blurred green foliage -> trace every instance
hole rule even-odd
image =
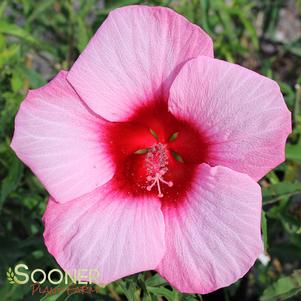
[[[145,301],[166,300],[219,300],[258,300],[265,301],[288,300],[301,300],[298,294],[301,290],[301,174],[300,170],[301,158],[301,117],[300,112],[301,90],[301,0],[214,0],[152,0],[144,3],[171,7],[205,29],[213,37],[216,57],[240,64],[277,80],[280,85],[293,118],[293,132],[290,137],[286,149],[287,161],[275,169],[260,182],[263,189],[263,234],[267,253],[272,260],[265,266],[258,261],[251,271],[242,279],[230,287],[205,296],[181,294],[169,286],[163,279],[153,272],[141,273],[116,282],[104,288],[97,288],[98,293],[91,296],[59,294],[52,296],[44,296],[42,300],[141,300]],[[35,177],[15,156],[9,146],[12,135],[14,117],[20,103],[28,89],[36,88],[46,83],[61,69],[68,69],[83,49],[92,35],[113,8],[129,4],[137,4],[143,1],[123,0],[46,0],[42,1],[26,0],[0,0],[0,7],[0,219],[0,300],[40,300],[42,295],[31,296],[31,287],[26,285],[12,285],[7,281],[5,273],[9,267],[21,262],[25,263],[33,269],[38,267],[48,270],[57,266],[54,260],[48,253],[43,245],[41,217],[44,211],[47,197],[45,191]]]

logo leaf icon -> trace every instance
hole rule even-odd
[[[12,267],[9,267],[7,273],[6,271],[7,278],[9,283],[14,284],[16,283],[14,277],[14,273],[11,268]]]

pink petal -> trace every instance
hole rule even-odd
[[[67,72],[61,71],[52,81],[43,87],[29,92],[22,104],[16,117],[14,137],[11,145],[20,159],[31,168],[52,196],[60,202],[65,202],[80,196],[93,190],[111,179],[114,171],[113,167],[102,142],[102,129],[106,122],[90,112],[80,99],[66,80]]]
[[[191,23],[183,17],[170,9],[162,7],[151,7],[140,5],[138,6],[129,6],[117,9],[111,12],[106,20],[101,26],[69,72],[68,80],[91,109],[103,117],[111,121],[121,121],[126,119],[140,106],[160,97],[166,98],[171,84],[183,64],[188,60],[199,55],[213,56],[212,42],[209,36],[197,26]]]
[[[166,253],[157,269],[172,285],[182,292],[204,294],[229,285],[243,276],[251,267],[262,250],[262,245],[260,229],[261,205],[261,194],[259,185],[248,176],[220,166],[213,168],[206,164],[200,164],[192,188],[181,206],[165,208],[163,212],[165,218],[166,232]]]
[[[212,165],[222,165],[240,172],[246,173],[257,180],[285,160],[285,145],[286,139],[291,130],[291,115],[286,106],[278,85],[272,80],[237,65],[206,57],[200,57],[190,61],[184,66],[172,85],[169,103],[169,108],[173,114],[180,118],[186,119],[194,123],[207,138],[209,145],[209,158],[207,162]]]
[[[50,199],[43,219],[45,226],[44,238],[48,251],[52,254],[63,269],[69,271],[76,269],[99,269],[100,277],[97,282],[102,284],[106,284],[122,277],[145,270],[153,269],[157,266],[165,251],[164,233],[165,227],[160,202],[154,198],[137,197],[133,198],[119,193],[108,183],[83,197],[65,204],[59,204]]]

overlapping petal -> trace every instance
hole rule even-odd
[[[255,182],[284,160],[284,148],[286,139],[291,130],[291,118],[278,86],[274,81],[239,66],[211,58],[213,54],[212,41],[205,32],[168,8],[141,6],[122,7],[113,11],[94,36],[69,73],[62,71],[48,85],[28,93],[18,112],[12,146],[19,158],[31,168],[51,194],[43,220],[45,225],[44,237],[47,248],[64,270],[91,269],[100,271],[99,283],[106,284],[128,275],[154,268],[181,292],[204,294],[233,283],[248,271],[262,251],[262,243],[260,231],[261,197],[259,185]],[[174,204],[170,192],[168,201],[154,197],[144,186],[145,157],[135,157],[137,150],[141,151],[158,142],[150,133],[150,124],[161,125],[160,114],[150,118],[152,107],[165,109],[165,116],[171,116],[162,100],[168,102],[168,108],[180,124],[199,133],[198,152],[190,145],[194,135],[181,137],[186,130],[171,130],[170,135],[180,135],[173,144],[186,165],[195,167],[190,176],[182,167],[168,172],[176,179],[167,189],[174,189],[177,200]],[[114,179],[115,164],[119,169]],[[204,164],[194,165],[204,161],[214,167]],[[185,188],[178,190],[180,184]]]
[[[199,55],[213,56],[212,42],[209,36],[197,26],[192,24],[183,17],[170,9],[161,7],[149,7],[141,5],[120,8],[112,11],[91,40],[86,48],[72,67],[67,78],[72,85],[89,107],[104,118],[111,121],[124,121],[138,108],[158,98],[164,98],[168,95],[170,86],[183,64],[190,59]]]
[[[276,82],[240,66],[207,57],[200,57],[190,61],[184,66],[172,85],[169,100],[169,108],[176,117],[188,120],[196,125],[208,141],[209,147],[208,164],[213,165],[221,165],[245,173],[258,180],[273,168],[285,160],[285,145],[286,139],[291,130],[291,115],[286,106],[279,87]]]
[[[262,250],[262,243],[260,229],[261,205],[261,194],[259,185],[248,176],[224,167],[212,167],[202,163],[198,168],[194,182],[182,205],[175,207],[166,207],[163,211],[166,229],[166,253],[157,269],[161,275],[180,291],[190,293],[208,293],[219,288],[229,285],[243,276],[250,268]]]
[[[15,131],[11,146],[22,161],[32,169],[52,196],[60,202],[66,202],[91,191],[110,180],[115,172],[112,161],[106,150],[103,137],[103,132],[106,122],[91,112],[81,101],[73,89],[66,80],[67,72],[61,71],[52,81],[43,87],[29,92],[26,98],[21,105],[15,121]]]
[[[43,219],[45,226],[44,238],[47,248],[64,270],[71,271],[78,269],[97,269],[100,274],[99,283],[105,284],[125,276],[145,270],[153,269],[157,266],[163,255],[165,250],[164,233],[165,227],[160,203],[157,199],[149,197],[133,197],[119,193],[108,183],[86,196],[65,204],[59,204],[50,199]]]

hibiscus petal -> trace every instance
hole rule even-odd
[[[184,66],[171,87],[169,103],[169,108],[173,114],[179,118],[186,119],[195,124],[206,138],[209,145],[209,150],[207,163],[211,165],[221,165],[245,173],[258,180],[285,159],[285,145],[286,139],[291,130],[291,115],[286,106],[279,87],[276,82],[240,66],[207,57],[200,57],[190,61]]]
[[[182,204],[176,207],[167,207],[163,209],[166,231],[166,253],[157,269],[161,275],[180,291],[190,293],[199,293],[204,294],[229,285],[243,276],[250,268],[262,250],[262,243],[260,229],[261,207],[261,194],[259,185],[248,176],[220,166],[213,168],[206,164],[200,164],[191,190],[187,195]]]
[[[22,104],[16,117],[14,137],[11,145],[20,159],[32,169],[52,196],[60,202],[65,202],[92,191],[97,187],[107,182],[112,178],[114,171],[110,158],[106,153],[102,138],[102,128],[106,125],[105,121],[89,111],[66,80],[67,72],[61,71],[52,81],[43,87],[29,92]]]
[[[79,94],[92,110],[110,121],[124,121],[139,107],[158,97],[166,97],[169,92],[170,85],[184,63],[188,60],[199,55],[213,56],[212,42],[209,36],[197,26],[192,24],[183,17],[170,9],[161,7],[149,7],[141,5],[137,6],[129,6],[117,9],[111,12],[108,17],[96,33],[86,48],[72,67],[67,78]]]
[[[117,192],[109,183],[82,197],[66,204],[59,204],[50,199],[43,219],[45,226],[44,238],[48,250],[55,258],[61,267],[68,272],[77,269],[98,269],[100,276],[97,283],[106,284],[122,277],[145,270],[153,269],[157,266],[163,255],[165,250],[164,234],[165,228],[160,202],[154,198],[138,197],[134,198]]]

